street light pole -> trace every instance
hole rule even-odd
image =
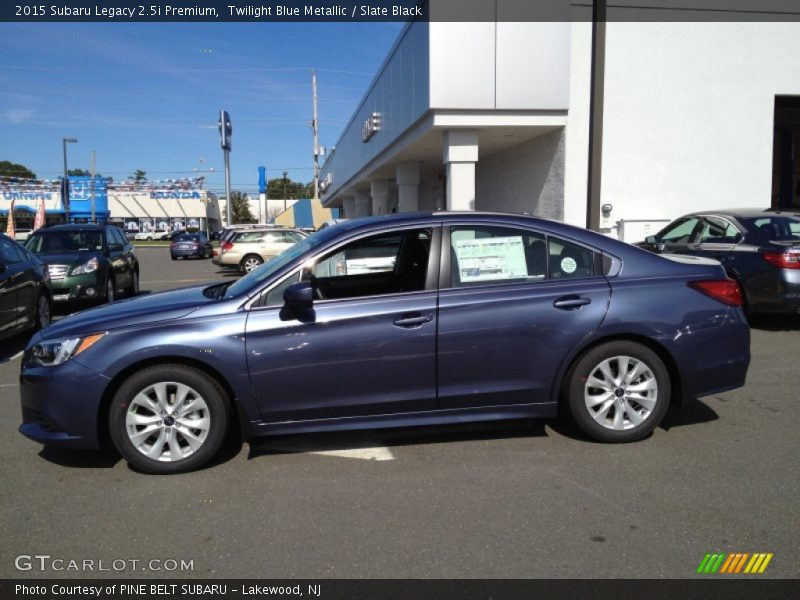
[[[70,223],[70,209],[69,186],[68,175],[67,152],[67,143],[76,143],[79,141],[75,138],[62,138],[63,158],[63,164],[64,170],[63,179],[62,204],[64,208],[66,217],[66,222]]]

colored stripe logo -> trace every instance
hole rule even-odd
[[[698,567],[696,572],[700,574],[759,574],[764,573],[773,556],[773,553],[751,553],[740,552],[736,553],[707,553]]]

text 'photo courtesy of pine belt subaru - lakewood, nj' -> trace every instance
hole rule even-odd
[[[59,321],[35,335],[25,351],[21,371],[22,433],[38,442],[66,447],[99,448],[107,438],[133,467],[149,473],[173,473],[199,468],[217,453],[233,419],[246,439],[267,435],[570,415],[590,438],[605,442],[631,442],[651,434],[671,404],[743,386],[749,363],[749,328],[743,313],[741,291],[717,261],[699,257],[664,257],[589,231],[534,217],[477,213],[418,213],[350,220],[317,232],[238,280],[159,293],[85,311]]]

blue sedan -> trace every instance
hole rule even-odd
[[[749,363],[749,329],[743,313],[741,290],[716,261],[699,257],[666,257],[581,229],[528,216],[473,213],[428,213],[350,220],[316,233],[239,280],[192,287],[127,300],[73,315],[37,333],[25,351],[21,373],[22,433],[37,442],[61,447],[98,448],[107,436],[131,465],[148,473],[176,473],[201,467],[217,453],[232,419],[248,439],[265,435],[556,416],[568,412],[588,437],[605,442],[630,442],[650,435],[671,405],[743,386]]]

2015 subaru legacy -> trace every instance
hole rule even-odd
[[[120,302],[70,316],[38,333],[26,348],[21,371],[22,433],[39,443],[96,449],[107,435],[131,466],[150,473],[174,473],[201,467],[219,450],[231,419],[238,421],[246,439],[263,435],[554,416],[567,411],[589,437],[606,442],[630,442],[651,434],[671,404],[743,386],[749,362],[749,329],[743,313],[741,291],[716,260],[696,257],[663,257],[582,229],[527,216],[474,213],[428,213],[350,220],[316,233],[239,280],[170,291]]]

